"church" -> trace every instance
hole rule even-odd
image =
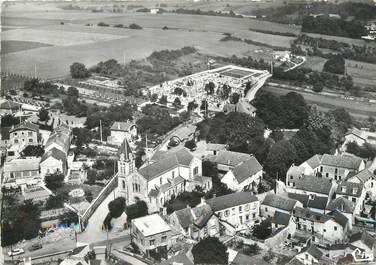
[[[179,147],[166,151],[158,151],[137,170],[135,166],[135,157],[126,138],[125,138],[118,151],[118,184],[119,196],[123,196],[126,200],[127,205],[133,204],[139,200],[143,200],[148,204],[149,212],[161,211],[164,205],[172,196],[176,196],[182,192],[195,190],[198,186],[204,191],[209,191],[212,187],[212,181],[210,177],[202,176],[202,162],[200,158],[196,157],[185,147]]]

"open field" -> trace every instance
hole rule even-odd
[[[37,48],[50,46],[50,45],[43,43],[36,42],[22,41],[9,41],[3,40],[5,41],[1,41],[1,54],[5,54],[10,53]]]
[[[9,30],[1,34],[1,39],[4,41],[24,41],[37,42],[57,46],[65,46],[78,45],[112,40],[121,38],[126,36],[121,36],[106,34],[95,33],[75,32],[61,30],[57,30],[35,29],[29,28],[27,29],[21,29]]]
[[[36,65],[38,76],[44,78],[52,78],[64,76],[69,74],[69,66],[74,62],[82,62],[89,67],[101,61],[113,58],[121,62],[128,62],[133,59],[141,59],[147,57],[155,50],[170,49],[176,49],[186,46],[194,46],[202,53],[217,56],[231,56],[235,54],[239,56],[250,56],[269,59],[270,51],[259,53],[260,47],[244,43],[222,42],[218,41],[223,37],[223,33],[227,32],[240,35],[245,38],[262,40],[276,46],[289,46],[289,37],[275,38],[275,36],[249,31],[250,24],[255,23],[261,27],[260,23],[250,19],[244,19],[221,17],[190,15],[170,14],[156,15],[136,13],[128,13],[118,17],[114,16],[91,19],[92,12],[82,12],[81,20],[73,20],[61,26],[58,21],[51,19],[46,19],[44,24],[32,14],[23,14],[22,25],[17,25],[17,19],[13,17],[7,18],[7,12],[5,17],[9,26],[20,26],[21,28],[6,31],[1,33],[2,39],[8,41],[27,41],[48,44],[53,46],[19,51],[2,55],[1,65],[3,71],[29,75],[34,75],[34,65]],[[120,24],[128,25],[132,23],[136,23],[142,26],[144,30],[133,30],[121,28],[89,26],[84,26],[88,23],[95,25],[101,21],[111,24]],[[61,11],[62,14],[70,14],[72,11]],[[32,17],[30,26],[26,17]],[[164,25],[171,29],[163,30]],[[102,13],[109,15],[114,13]]]
[[[376,42],[366,42],[365,40],[361,39],[356,39],[343,37],[337,36],[326,35],[311,33],[303,33],[311,37],[317,38],[321,38],[331,40],[335,40],[339,42],[343,42],[345,43],[352,44],[356,45],[361,46],[365,45],[372,46],[376,47]]]
[[[326,111],[332,109],[342,107],[346,109],[352,115],[358,117],[365,118],[376,115],[376,104],[373,104],[364,102],[360,102],[347,99],[328,97],[324,95],[309,93],[300,91],[296,92],[302,95],[308,103],[312,104],[316,104],[319,108]],[[273,86],[268,86],[266,85],[259,90],[267,91],[279,95],[283,95],[296,90],[285,89],[287,88],[281,88]]]
[[[376,92],[376,64],[373,64],[361,62],[350,60],[346,60],[347,72],[347,73],[353,77],[355,83],[359,85],[366,86],[370,86],[374,87]]]
[[[320,57],[310,57],[308,56],[306,61],[303,65],[303,67],[308,67],[314,70],[318,71],[322,71],[324,65],[327,60],[327,59]]]

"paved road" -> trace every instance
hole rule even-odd
[[[123,260],[133,265],[150,265],[140,260],[133,257],[120,252],[116,250],[114,250],[113,253],[114,255]]]
[[[325,110],[332,109],[338,107],[342,107],[348,110],[352,115],[365,118],[372,115],[376,115],[376,104],[373,104],[364,102],[360,102],[348,99],[330,97],[328,96],[318,94],[314,94],[302,91],[298,91],[294,89],[284,88],[272,86],[265,85],[261,90],[270,92],[281,95],[286,94],[292,91],[299,93],[310,103],[317,104],[321,109]]]

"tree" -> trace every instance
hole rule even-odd
[[[313,91],[319,93],[323,91],[324,85],[321,81],[317,81],[319,82],[314,82],[313,85]]]
[[[179,97],[176,97],[173,103],[173,106],[176,108],[180,108],[181,106],[181,99],[180,101]]]
[[[336,74],[342,74],[342,76],[345,72],[345,59],[341,56],[343,55],[337,54],[339,55],[334,55],[326,61],[323,67],[323,69],[324,71]]]
[[[256,238],[264,240],[264,239],[268,238],[271,234],[272,233],[271,218],[268,218],[264,220],[258,225],[255,225],[253,230],[253,234]]]
[[[287,140],[281,140],[273,145],[270,150],[266,159],[264,167],[266,172],[272,177],[280,179],[284,179],[287,171],[291,164],[295,162],[297,158],[295,147]]]
[[[218,169],[216,164],[208,160],[203,160],[202,163],[202,174],[203,176],[214,177],[218,177]]]
[[[43,108],[39,111],[38,116],[40,121],[48,121],[50,119],[48,110],[47,110],[44,108]]]
[[[196,148],[197,146],[194,140],[188,140],[190,141],[186,141],[184,146],[192,151],[192,150]]]
[[[63,174],[56,172],[58,173],[49,174],[45,176],[45,183],[47,188],[53,191],[57,191],[56,190],[64,185],[64,178],[65,178]]]
[[[282,131],[280,130],[273,130],[270,135],[269,137],[273,139],[276,143],[277,142],[281,140],[283,140],[284,136]]]
[[[167,96],[166,95],[162,95],[160,99],[159,98],[159,103],[162,104],[166,105],[167,103]]]
[[[63,214],[63,215],[59,217],[59,220],[61,224],[67,225],[69,226],[73,224],[73,225],[78,224],[79,220],[77,213],[76,213],[72,211],[69,211]]]
[[[232,94],[230,98],[230,103],[233,104],[237,104],[239,102],[240,96],[239,94],[235,92],[235,93]]]
[[[10,114],[6,114],[1,117],[1,126],[4,127],[10,127],[16,125],[20,123],[20,121],[19,117],[15,117],[14,115]]]
[[[244,91],[244,96],[245,98],[248,92],[251,88],[252,87],[250,82],[248,81],[246,84]]]
[[[134,219],[144,216],[148,215],[148,208],[146,202],[139,200],[134,204],[126,207],[127,221],[129,223]]]
[[[198,106],[198,105],[194,100],[190,102],[189,101],[187,108],[188,112],[190,112],[197,108]]]
[[[73,97],[77,98],[79,95],[78,89],[74,87],[70,86],[69,88],[68,86],[67,94],[69,97]]]
[[[85,65],[81,63],[77,62],[74,62],[70,67],[70,71],[72,78],[85,78],[89,76],[90,75]]]
[[[112,218],[117,218],[121,216],[124,212],[126,207],[125,198],[123,197],[118,197],[109,203],[108,206],[109,212]]]
[[[193,256],[195,264],[228,264],[228,257],[227,248],[218,238],[214,237],[206,237],[193,246],[192,251]]]
[[[158,94],[154,93],[151,95],[150,101],[152,102],[156,102],[158,99]]]
[[[38,145],[27,145],[23,150],[21,153],[23,157],[27,157],[31,156],[40,157],[44,154],[44,150],[42,146]]]
[[[200,105],[200,110],[205,111],[208,109],[208,104],[207,100],[202,100],[201,107]]]

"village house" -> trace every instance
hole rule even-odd
[[[350,236],[349,243],[354,248],[355,248],[352,254],[355,262],[370,262],[374,261],[375,256],[376,252],[376,238],[366,231],[360,231]]]
[[[296,228],[295,224],[292,221],[292,215],[288,213],[278,211],[275,211],[274,215],[271,220],[272,226],[272,228],[277,229],[288,227],[290,228],[290,234],[292,234],[295,232]]]
[[[332,215],[323,214],[309,210],[309,209],[300,207],[296,207],[293,211],[293,215],[297,230],[308,233],[310,234],[315,242],[330,243],[342,243],[347,237],[349,229],[349,221],[346,216],[341,213],[336,211],[332,213]]]
[[[40,162],[40,167],[41,175],[43,178],[47,175],[56,173],[60,173],[66,175],[66,174],[68,170],[68,166],[67,157],[65,153],[59,149],[55,148],[53,148],[44,153],[43,155]]]
[[[223,144],[209,143],[207,143],[206,146],[206,156],[210,155],[213,156],[217,155],[218,152],[223,150],[227,150],[227,145]]]
[[[266,195],[260,207],[260,212],[261,216],[266,217],[273,217],[276,211],[283,212],[281,213],[291,214],[294,208],[297,207],[302,207],[302,203],[296,200],[284,197],[271,193]]]
[[[21,187],[21,189],[25,189],[27,185],[31,185],[36,184],[40,182],[39,169],[39,165],[41,158],[31,158],[23,159],[14,159],[10,161],[4,163],[3,174],[3,183],[5,187],[11,187],[15,188],[17,187]]]
[[[309,244],[307,247],[303,248],[301,252],[296,255],[291,261],[286,264],[289,265],[296,265],[300,264],[305,265],[324,264],[322,261],[324,254],[322,251],[313,244]]]
[[[132,204],[140,199],[147,202],[151,212],[160,210],[163,206],[173,195],[175,196],[184,191],[193,191],[198,185],[205,191],[211,190],[212,185],[211,178],[202,176],[202,164],[200,159],[192,155],[188,149],[184,148],[175,148],[169,151],[159,153],[157,157],[153,157],[153,160],[145,163],[142,167],[137,170],[135,168],[134,156],[127,140],[125,139],[118,152],[118,166],[119,188],[120,194],[126,198],[127,204]]]
[[[355,206],[353,202],[341,196],[334,199],[330,201],[328,205],[325,213],[329,214],[334,211],[338,211],[345,215],[349,221],[349,227],[350,231],[352,229],[352,225],[354,221],[354,214]]]
[[[310,200],[316,198],[315,196],[328,198],[330,201],[337,187],[336,181],[322,177],[310,176],[303,175],[302,177],[292,179],[290,176],[290,179],[286,179],[287,184],[286,189],[289,193],[294,193],[307,195],[311,195]]]
[[[354,214],[359,215],[363,209],[364,207],[364,202],[366,194],[364,187],[363,189],[363,185],[364,184],[351,182],[344,181],[340,183],[339,182],[336,192],[336,196],[339,197],[343,197],[353,202],[355,207],[354,212]]]
[[[365,168],[365,163],[363,159],[352,155],[335,155],[325,154],[323,155],[315,155],[303,163],[299,166],[304,168],[303,175],[319,175],[323,177],[340,181],[345,180],[350,172],[359,172]],[[288,177],[290,177],[288,172]]]
[[[173,212],[170,216],[170,222],[171,226],[177,229],[182,234],[186,237],[196,240],[199,240],[208,236],[219,236],[219,223],[218,218],[208,204],[202,204],[204,205],[199,205],[193,208],[189,207],[189,204],[186,208]]]
[[[372,197],[370,198],[376,199],[376,177],[374,173],[372,172],[375,170],[376,164],[376,159],[375,159],[370,167],[367,168],[359,172],[354,175],[349,175],[346,181],[351,182],[362,184],[366,192],[367,193]]]
[[[45,152],[42,157],[40,164],[41,177],[45,177],[46,175],[56,173],[60,173],[65,175],[68,173],[69,165],[70,160],[72,163],[72,159],[69,155],[70,144],[72,139],[72,132],[68,125],[62,124],[54,129],[54,130],[50,135],[45,145]]]
[[[19,103],[7,100],[4,100],[0,105],[0,116],[9,114],[13,114],[21,110],[21,106],[23,106]]]
[[[346,151],[347,147],[347,144],[353,142],[360,146],[361,146],[366,143],[373,145],[376,145],[376,132],[372,132],[365,130],[361,130],[356,128],[352,128],[345,136],[345,140],[341,148],[342,151]]]
[[[153,214],[131,220],[131,224],[130,233],[132,242],[138,246],[140,251],[150,257],[151,252],[154,251],[160,253],[167,253],[167,250],[171,247],[172,243],[173,232],[168,224],[157,214]]]
[[[258,161],[254,156],[250,156],[248,160],[240,163],[230,170],[222,177],[221,182],[227,185],[227,187],[235,191],[239,191],[256,190],[258,185],[261,181],[263,173],[263,169],[261,165]]]
[[[208,204],[218,217],[220,221],[224,221],[232,226],[237,230],[241,230],[253,225],[259,218],[260,203],[257,198],[249,192],[238,192],[222,196],[216,197],[202,201],[200,205]]]
[[[29,122],[23,122],[21,123],[11,127],[10,131],[10,144],[15,145],[19,144],[24,146],[27,145],[37,145],[39,141],[39,127],[36,125]]]
[[[316,211],[320,213],[325,213],[326,208],[330,199],[326,196],[320,196],[313,194],[308,194],[292,193],[288,193],[288,197],[292,199],[294,199],[302,203],[302,204],[304,208],[308,208],[313,211]]]
[[[108,143],[117,145],[121,145],[124,140],[125,139],[126,139],[130,142],[134,142],[133,141],[138,139],[138,132],[137,127],[135,123],[129,121],[125,122],[121,122],[118,121],[114,122],[110,129],[110,136],[108,136],[107,141]]]
[[[223,175],[225,174],[236,166],[243,162],[248,160],[251,156],[251,155],[243,153],[224,150],[218,151],[215,156],[208,156],[208,160],[214,163],[216,163],[219,173]]]

